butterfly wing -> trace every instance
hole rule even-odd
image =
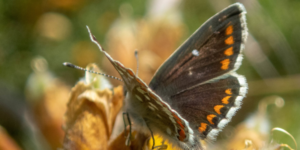
[[[119,79],[119,80],[124,81],[125,87],[128,91],[125,99],[125,111],[129,113],[130,117],[134,120],[134,126],[142,132],[148,133],[149,129],[155,133],[158,133],[162,136],[183,149],[201,149],[201,146],[197,137],[195,137],[191,128],[190,127],[188,122],[183,118],[156,94],[138,77],[134,74],[132,70],[126,67],[118,61],[114,60],[107,52],[103,50],[101,46],[96,39],[92,34],[87,26],[90,36],[91,40],[98,46],[101,52],[105,54],[105,55],[120,75],[123,80]]]
[[[247,30],[245,18],[246,12],[242,4],[237,3],[228,7],[208,20],[177,50],[170,57],[158,70],[150,83],[149,87],[166,102],[189,122],[191,127],[201,138],[214,139],[218,133],[230,120],[236,111],[240,106],[243,98],[247,90],[247,85],[244,77],[236,74],[235,72],[241,64],[242,56],[241,52],[244,48],[244,44],[247,34]]]

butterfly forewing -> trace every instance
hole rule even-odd
[[[154,91],[166,102],[189,122],[191,127],[201,138],[214,139],[220,130],[229,122],[236,111],[240,108],[241,102],[247,90],[247,85],[244,77],[233,72],[239,68],[242,59],[241,52],[243,48],[247,33],[247,29],[245,19],[245,8],[240,4],[234,4],[214,16],[204,24],[162,65],[153,78],[149,86]]]
[[[163,96],[167,91],[166,95],[171,95],[204,82],[215,78],[237,69],[239,66],[241,59],[241,55],[242,45],[245,40],[246,26],[244,18],[245,12],[243,6],[240,4],[236,4],[227,8],[223,11],[215,15],[197,30],[179,49],[175,51],[173,55],[162,65],[153,78],[149,86],[159,95],[165,100]],[[168,92],[169,89],[173,89]]]

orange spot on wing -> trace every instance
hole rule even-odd
[[[147,91],[147,87],[140,87],[145,91]]]
[[[149,96],[155,100],[157,99],[155,95],[151,93],[149,93]]]
[[[145,88],[148,87],[144,84],[146,83],[143,83],[140,79],[136,78],[136,80],[139,84],[140,82],[140,85],[143,87],[141,88]],[[145,90],[144,89],[144,91],[145,91]]]
[[[232,93],[231,89],[226,89],[225,92],[226,94],[231,95]]]
[[[207,116],[207,120],[212,124],[214,125],[213,120],[214,117],[215,119],[216,115],[212,114]]]
[[[179,138],[177,138],[181,141],[184,141],[186,137],[185,133],[183,129],[180,129],[179,134]]]
[[[227,27],[226,30],[226,35],[229,35],[233,33],[233,26],[231,25]]]
[[[135,76],[133,72],[131,70],[127,70],[127,71],[130,75],[134,77]]]
[[[225,40],[225,42],[228,46],[229,45],[233,44],[234,42],[233,36],[231,36],[229,37]]]
[[[172,113],[173,117],[175,118],[177,123],[178,123],[181,128],[179,132],[179,140],[181,141],[185,140],[186,136],[184,130],[183,130],[185,127],[182,123],[180,118],[173,112]]]
[[[233,47],[229,47],[231,48],[227,48],[224,52],[225,55],[227,56],[231,56],[233,53]]]
[[[228,104],[229,102],[229,98],[230,100],[231,96],[227,96],[223,98],[222,101],[223,104]]]
[[[221,114],[221,111],[220,110],[225,106],[221,105],[216,105],[215,107],[214,105],[214,110],[219,114]]]
[[[176,114],[172,112],[173,117],[177,119],[177,120],[181,120],[180,119]]]
[[[181,120],[176,114],[172,112],[173,117],[176,118],[177,121],[176,121],[180,126],[180,127],[184,128],[183,124],[182,124]]]
[[[206,131],[207,127],[208,124],[204,123],[201,123],[201,125],[198,129],[200,133],[204,133],[202,132]]]
[[[230,60],[228,59],[223,59],[225,60],[221,61],[222,66],[221,67],[222,70],[227,70],[229,66],[230,62]]]
[[[113,65],[119,69],[117,70],[120,70],[123,74],[125,70],[125,69],[119,62],[115,62],[115,65]]]

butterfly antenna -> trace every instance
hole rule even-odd
[[[91,41],[96,44],[101,52],[105,52],[104,51],[102,47],[99,42],[98,42],[96,38],[91,32],[88,26],[86,26],[87,30],[88,30]]]
[[[136,76],[138,76],[139,65],[138,52],[136,49],[134,55],[135,53],[135,56],[137,64]]]
[[[110,78],[118,80],[122,82],[123,82],[123,80],[119,78],[112,76],[102,73],[97,72],[92,70],[88,70],[84,68],[80,67],[68,62],[64,62],[63,65],[71,68],[77,69],[88,72],[93,73],[95,74],[104,76]]]

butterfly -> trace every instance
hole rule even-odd
[[[133,71],[111,57],[101,46],[88,28],[91,39],[105,55],[120,75],[124,83],[127,90],[124,109],[133,121],[136,129],[149,135],[149,130],[160,135],[171,143],[183,149],[203,149],[199,140],[214,140],[218,134],[230,121],[233,116],[240,108],[248,88],[246,80],[244,76],[238,75],[235,71],[240,67],[242,59],[242,52],[247,35],[247,29],[245,16],[246,12],[244,6],[240,3],[236,3],[226,8],[209,19],[186,40],[164,63],[157,71],[153,77],[149,85],[145,84]]]

